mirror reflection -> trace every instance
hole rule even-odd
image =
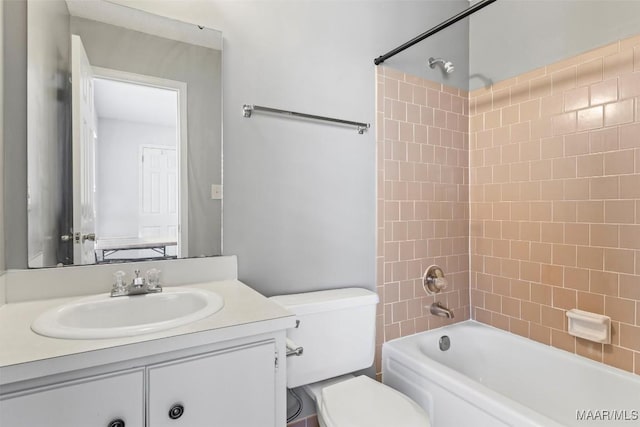
[[[221,35],[217,31],[175,21],[100,0],[29,0],[28,9],[28,266],[34,267],[217,255],[221,253],[220,229],[221,203],[212,190],[221,183]]]

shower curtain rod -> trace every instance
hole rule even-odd
[[[498,0],[482,0],[463,11],[430,29],[411,40],[375,59],[373,64],[378,65],[382,63],[387,59],[399,53],[421,41],[433,35],[470,15],[496,1]]]

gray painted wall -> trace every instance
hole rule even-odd
[[[5,180],[4,173],[4,137],[3,125],[4,111],[4,91],[2,81],[3,83],[4,69],[4,61],[0,61],[0,275],[4,275],[5,269],[5,255],[4,232],[4,205],[3,201],[4,193],[4,184]],[[4,18],[4,1],[0,5],[0,46],[4,46]],[[0,304],[4,303],[4,279],[1,279],[0,288]]]
[[[497,82],[635,34],[640,33],[640,0],[582,0],[578,1],[500,0],[487,7],[470,18],[470,61],[470,86],[472,90],[484,86],[488,79]]]
[[[225,114],[224,171],[225,192],[224,213],[224,252],[239,255],[240,278],[266,295],[351,286],[375,288],[375,199],[376,195],[375,132],[375,67],[372,60],[467,6],[465,2],[343,2],[223,3],[225,20],[221,28],[225,36]],[[391,59],[385,64],[436,79],[440,74],[426,67],[426,57],[440,54],[443,44],[450,45],[448,54],[460,58],[467,57],[467,34],[461,27]],[[374,127],[364,135],[358,135],[354,130],[258,115],[248,121],[237,114],[241,103],[253,103],[373,123]],[[465,85],[465,67],[461,65],[460,84]]]
[[[467,1],[291,1],[195,2],[188,9],[175,2],[143,2],[125,2],[186,21],[195,21],[222,31],[224,35],[224,221],[223,226],[224,254],[238,254],[240,279],[266,295],[350,286],[375,287],[375,128],[360,136],[353,129],[257,114],[249,119],[241,117],[241,105],[249,103],[375,123],[375,68],[372,60],[468,6]],[[466,87],[467,29],[462,25],[450,29],[388,61],[388,65],[436,80],[442,75],[425,67],[428,56],[445,55],[458,62],[459,71],[447,83]]]
[[[60,234],[66,234],[59,228],[63,206],[62,198],[63,188],[62,170],[64,149],[69,136],[69,116],[71,112],[68,98],[70,89],[68,82],[70,63],[69,15],[64,1],[47,1],[49,2],[28,3],[28,15],[29,25],[32,30],[29,35],[27,49],[29,68],[27,89],[32,101],[28,103],[27,121],[28,129],[27,153],[28,163],[33,166],[28,169],[29,194],[28,217],[28,248],[29,266],[55,265],[58,261],[57,252]]]
[[[4,169],[5,175],[4,198],[5,222],[4,220],[5,244],[8,249],[5,253],[6,266],[26,267],[27,263],[27,155],[26,151],[27,137],[27,78],[25,70],[27,69],[27,39],[26,34],[27,22],[26,3],[22,1],[4,1],[3,31],[4,43],[3,71],[4,95],[11,103],[6,105],[3,112],[4,124],[2,131],[4,140]]]

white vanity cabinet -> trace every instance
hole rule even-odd
[[[275,343],[267,341],[185,359],[149,366],[147,370],[148,398],[147,427],[191,427],[195,426],[226,427],[235,427],[276,426],[276,409]]]
[[[265,337],[261,339],[234,341],[213,348],[201,349],[192,353],[169,354],[131,362],[140,367],[99,375],[82,374],[84,378],[50,384],[44,387],[26,387],[16,392],[0,395],[0,427],[238,427],[280,427],[282,414],[278,410],[278,387],[284,387],[277,363],[277,339]]]
[[[0,427],[282,427],[286,425],[286,330],[296,326],[295,315],[235,279],[192,284],[187,287],[215,292],[224,299],[224,307],[212,315],[185,325],[152,333],[117,338],[95,339],[53,339],[36,334],[30,329],[33,321],[46,311],[83,297],[32,301],[6,304],[0,308]]]
[[[0,398],[0,426],[5,427],[122,427],[129,426],[134,427],[144,426],[144,369],[86,378],[18,392]]]

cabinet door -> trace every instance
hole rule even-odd
[[[124,422],[119,426],[136,427],[144,426],[144,370],[94,377],[31,390],[0,397],[0,426],[5,427],[109,427],[115,419]]]
[[[275,426],[275,344],[271,342],[263,342],[196,357],[148,367],[148,427],[264,427]],[[181,406],[184,410],[178,418]],[[173,419],[169,416],[173,408]]]

